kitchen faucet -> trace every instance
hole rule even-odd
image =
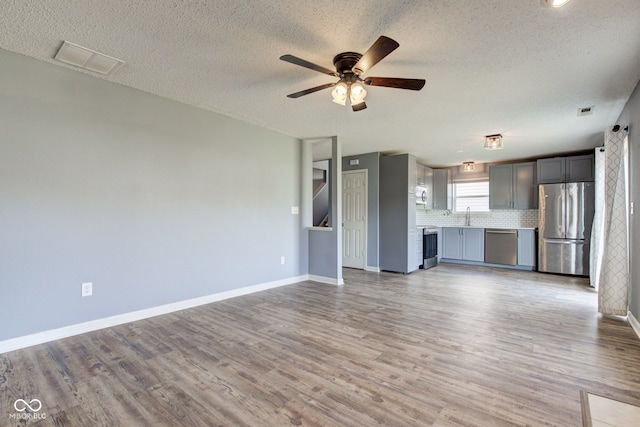
[[[471,224],[470,225],[471,217],[471,213],[469,205],[466,209],[465,222],[465,226],[470,226]]]

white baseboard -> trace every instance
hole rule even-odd
[[[344,285],[344,281],[342,277],[338,279],[329,277],[313,275],[308,275],[308,279],[306,280],[313,281],[328,284],[339,286]]]
[[[365,269],[365,271],[372,272],[380,273],[381,271],[378,267],[366,266]]]
[[[0,341],[0,354],[84,333],[169,313],[235,297],[296,283],[307,280],[313,280],[307,275],[293,277],[254,285],[173,303],[104,318],[28,335]]]
[[[635,318],[633,314],[629,311],[628,314],[628,319],[631,326],[634,331],[638,337],[639,339],[640,337],[640,322]]]

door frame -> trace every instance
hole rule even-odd
[[[368,220],[369,216],[368,207],[369,209],[368,200],[368,169],[356,169],[352,170],[342,171],[343,183],[345,175],[349,174],[364,173],[364,179],[363,181],[364,185],[364,210],[365,214],[364,225],[364,240],[363,244],[364,252],[363,263],[364,261],[363,270],[367,271],[368,259]],[[344,193],[341,188],[342,208],[342,219],[343,221],[342,226],[342,230],[344,227]],[[344,247],[341,247],[341,253],[343,259],[344,257]]]

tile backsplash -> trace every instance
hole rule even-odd
[[[503,228],[534,228],[538,227],[538,209],[532,210],[492,210],[489,212],[471,212],[471,226]],[[417,206],[416,211],[416,225],[456,226],[463,226],[465,223],[465,213],[456,213],[446,210],[424,210],[421,206]]]

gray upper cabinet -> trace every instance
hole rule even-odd
[[[525,210],[537,208],[537,203],[538,199],[536,179],[536,162],[525,162],[513,164],[514,187],[513,202],[513,209]]]
[[[538,184],[551,183],[594,181],[594,155],[589,154],[583,155],[567,157],[560,157],[545,159],[539,159],[537,162],[537,179]]]
[[[567,182],[581,182],[585,181],[592,182],[594,181],[594,157],[593,153],[588,155],[574,156],[566,158],[566,164]]]
[[[445,210],[452,209],[452,190],[451,175],[449,169],[433,169],[433,209]]]
[[[541,159],[537,160],[537,170],[538,182],[539,184],[546,183],[552,183],[565,182],[565,166],[566,162],[564,157],[555,157],[557,158]]]
[[[417,171],[416,182],[416,186],[424,186],[425,184],[425,170],[426,166],[421,164],[417,164],[416,171]]]
[[[490,209],[533,209],[537,206],[535,194],[536,179],[535,178],[535,162],[523,162],[523,163],[496,165],[490,167],[490,192],[489,201]]]
[[[512,209],[513,189],[513,168],[511,164],[507,164],[505,165],[496,165],[490,167],[489,192],[489,205],[490,209]]]

